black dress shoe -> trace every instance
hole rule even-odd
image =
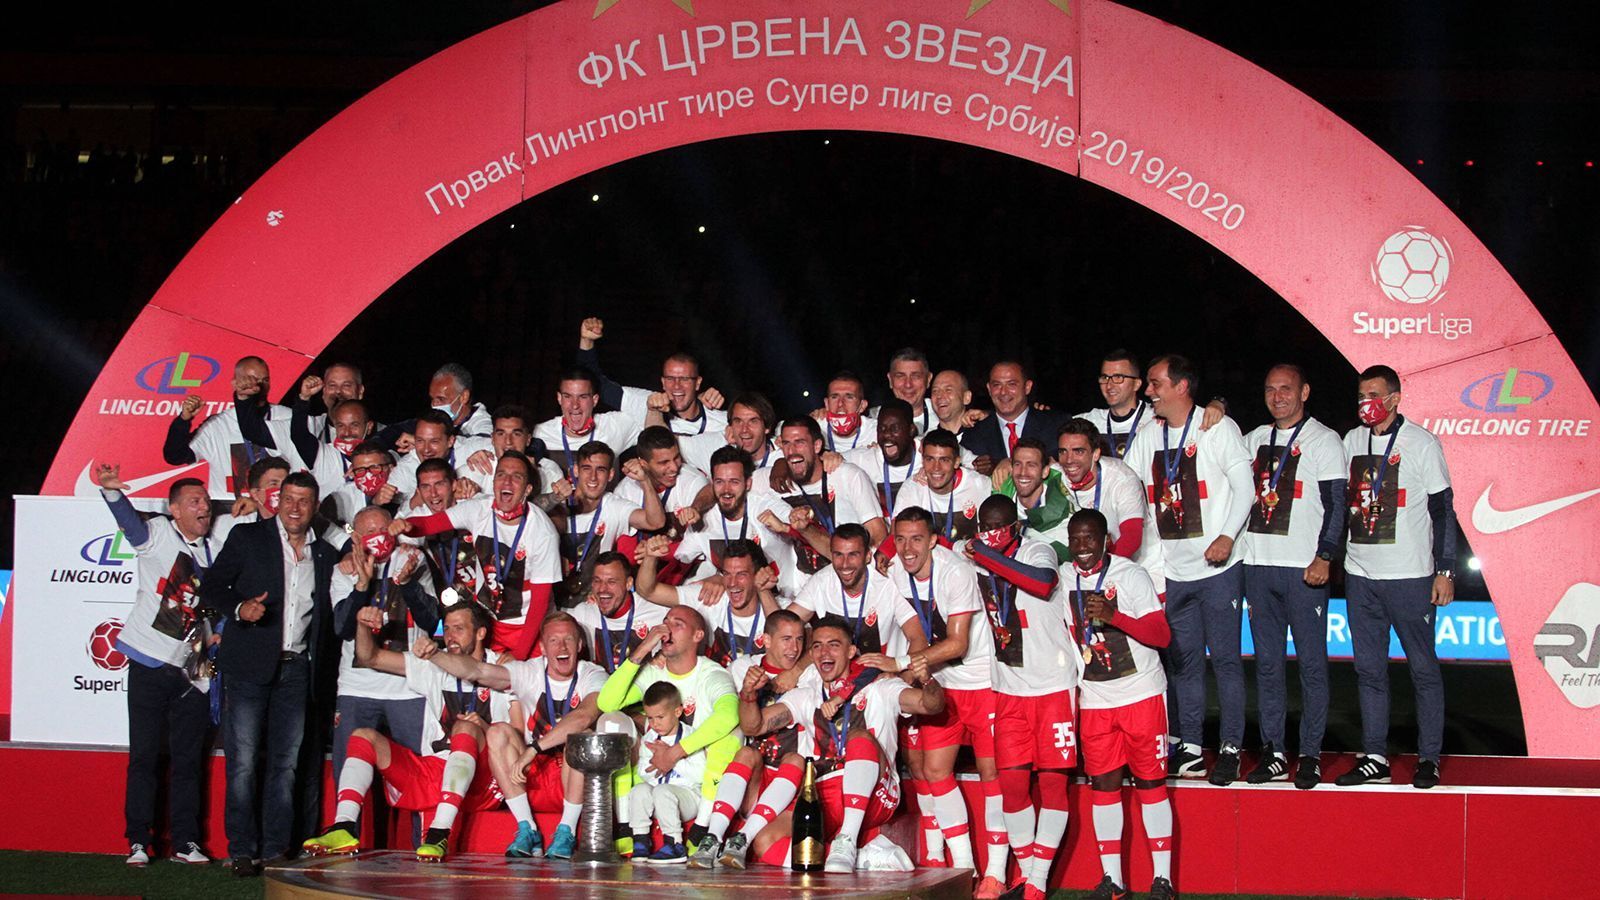
[[[230,864],[234,875],[241,878],[258,877],[261,872],[261,866],[259,862],[249,857],[235,857]]]

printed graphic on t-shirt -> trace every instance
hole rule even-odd
[[[1153,480],[1150,489],[1151,502],[1155,505],[1157,526],[1161,539],[1174,540],[1201,537],[1204,533],[1201,502],[1205,495],[1204,485],[1198,477],[1196,451],[1197,445],[1191,444],[1184,448],[1156,452],[1151,464]],[[1177,457],[1177,478],[1169,485],[1167,477],[1167,466]]]
[[[1256,496],[1250,512],[1247,530],[1253,534],[1288,535],[1295,501],[1300,497],[1301,489],[1297,476],[1298,466],[1301,458],[1298,445],[1291,449],[1285,459],[1285,448],[1264,445],[1258,449],[1253,465],[1253,474]],[[1272,488],[1272,478],[1280,463],[1283,467],[1276,488]]]
[[[180,552],[176,555],[169,573],[157,582],[156,591],[161,600],[150,626],[157,632],[175,640],[183,640],[194,622],[200,582],[200,575],[193,564],[193,558],[187,553]]]
[[[854,671],[828,684],[825,697],[842,699],[832,717],[826,717],[820,705],[813,714],[813,727],[817,748],[816,775],[819,779],[844,767],[843,746],[852,734],[868,734],[865,712],[868,699],[863,690],[876,681],[881,673],[876,668],[857,668],[853,666]]]
[[[829,487],[828,476],[824,473],[819,488],[805,488],[803,494],[782,497],[792,508],[808,507],[812,510],[814,521],[831,535],[832,525],[836,520],[836,492]],[[819,553],[802,539],[794,541],[797,551],[797,567],[804,574],[811,576],[830,564],[830,560]]]
[[[1081,652],[1084,663],[1082,677],[1085,681],[1109,681],[1135,674],[1139,671],[1130,646],[1130,639],[1126,633],[1111,625],[1089,621],[1084,611],[1088,601],[1099,595],[1091,591],[1071,591],[1069,597],[1074,606],[1072,620],[1073,636]],[[1117,592],[1115,586],[1109,586],[1103,593],[1104,598],[1115,601]]]
[[[431,750],[435,753],[447,752],[450,748],[450,733],[458,717],[470,712],[475,713],[486,725],[492,723],[491,700],[490,689],[463,682],[461,691],[448,690],[442,691],[443,703],[440,720],[441,736],[432,743]]]
[[[1385,462],[1380,454],[1363,454],[1354,457],[1351,462],[1348,495],[1350,510],[1349,524],[1350,542],[1360,544],[1393,544],[1396,540],[1396,521],[1398,509],[1406,505],[1406,492],[1399,487],[1402,463],[1399,453],[1395,453]],[[1381,479],[1380,491],[1375,493],[1373,487]]]
[[[464,590],[474,596],[501,621],[519,618],[524,612],[524,599],[523,595],[526,549],[520,546],[513,549],[502,546],[491,536],[478,536],[474,542],[474,558],[457,568],[458,590]],[[509,557],[504,573],[499,570],[499,565]]]

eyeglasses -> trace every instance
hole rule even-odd
[[[356,476],[372,473],[378,473],[386,471],[393,468],[393,464],[379,464],[355,467],[350,469],[351,475]]]
[[[1119,373],[1113,374],[1100,374],[1097,379],[1100,384],[1109,384],[1121,385],[1128,381],[1137,379],[1141,376]]]

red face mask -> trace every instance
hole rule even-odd
[[[999,529],[979,531],[976,536],[981,543],[998,553],[1004,553],[1010,546],[1014,539],[1013,528],[1007,527]]]
[[[375,562],[382,563],[390,557],[396,548],[396,539],[386,531],[380,531],[362,538],[362,544],[367,553]]]
[[[281,487],[275,487],[267,490],[261,493],[260,502],[261,508],[266,515],[275,515],[278,510],[281,493]]]
[[[348,457],[352,454],[355,448],[361,442],[357,439],[341,439],[332,440],[332,446],[342,455]]]
[[[504,522],[509,522],[522,516],[526,509],[526,503],[509,512],[502,511],[498,506],[492,507],[494,513],[497,518]]]
[[[836,435],[848,435],[854,432],[860,426],[862,419],[860,413],[850,413],[837,415],[829,413],[827,419],[830,427]]]
[[[1389,411],[1385,408],[1383,398],[1369,398],[1358,401],[1358,417],[1362,423],[1370,427],[1379,424],[1389,415]]]
[[[371,497],[375,495],[389,482],[389,471],[385,469],[373,469],[369,468],[356,474],[353,478],[353,482],[364,495]]]

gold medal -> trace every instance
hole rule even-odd
[[[1086,666],[1092,664],[1093,655],[1091,649],[1086,646],[1082,650],[1082,659]]]
[[[1008,628],[1000,626],[996,626],[994,632],[998,643],[1001,648],[1007,648],[1011,640],[1011,634]]]
[[[1270,489],[1262,495],[1262,504],[1266,509],[1271,510],[1275,508],[1279,503],[1279,497],[1276,490]]]

